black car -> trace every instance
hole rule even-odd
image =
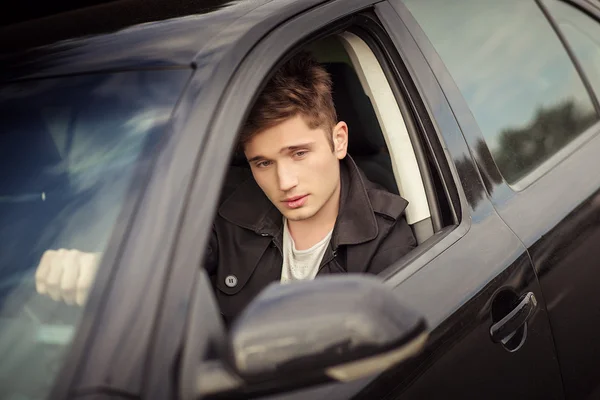
[[[358,399],[568,399],[600,398],[600,57],[600,4],[595,0],[354,0],[128,1],[111,3],[4,27],[1,32],[0,96],[0,399],[207,399],[211,398]],[[337,113],[350,126],[350,153],[369,179],[409,200],[406,218],[418,241],[417,248],[376,277],[346,275],[287,286],[272,285],[254,300],[228,331],[224,326],[202,263],[211,224],[230,168],[245,168],[234,152],[236,137],[258,92],[278,65],[300,50],[308,50],[331,72]],[[34,272],[44,251],[62,247],[103,254],[86,307],[55,301],[36,292]]]

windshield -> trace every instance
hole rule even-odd
[[[146,166],[163,132],[190,72],[186,70],[143,71],[90,75],[15,83],[0,87],[0,356],[0,398],[12,400],[39,399],[47,398],[83,313],[83,306],[53,299],[36,291],[35,273],[45,250],[72,249],[99,254],[104,251],[126,199],[132,195],[130,185],[136,165]]]

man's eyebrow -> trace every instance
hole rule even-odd
[[[312,142],[300,143],[302,144],[297,144],[290,146],[283,147],[279,152],[282,153],[286,151],[293,151],[298,149],[303,148],[311,147],[314,143],[314,141],[310,141]],[[261,155],[257,155],[247,160],[249,164],[250,163],[263,159],[266,159],[266,157]]]
[[[281,153],[285,152],[286,151],[293,151],[302,148],[311,147],[314,143],[314,141],[310,141],[312,142],[308,142],[290,146],[287,146],[281,149],[280,152]]]
[[[256,156],[251,158],[247,160],[248,162],[249,163],[253,163],[251,162],[257,161],[261,159],[263,159],[266,157],[259,155]]]

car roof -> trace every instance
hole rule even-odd
[[[236,42],[253,26],[260,23],[260,13],[253,12],[251,19],[244,16],[269,3],[270,15],[280,6],[282,13],[292,2],[276,0],[241,0],[235,1],[217,0],[122,0],[110,3],[8,26],[0,29],[0,81],[9,81],[101,71],[111,71],[149,68],[191,67],[207,53],[214,50],[216,41],[220,47]]]

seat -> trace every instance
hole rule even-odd
[[[416,160],[411,146],[405,146],[408,139],[408,132],[397,124],[403,124],[402,116],[397,108],[386,108],[381,106],[388,103],[393,96],[381,69],[378,62],[367,45],[358,38],[350,36],[341,36],[345,44],[345,50],[349,52],[353,65],[340,62],[324,63],[332,78],[333,84],[333,96],[339,120],[344,120],[349,125],[349,151],[369,180],[380,185],[391,193],[400,194],[410,202],[405,214],[408,222],[419,245],[433,235],[433,228],[425,192]],[[366,92],[362,81],[355,69],[360,69],[366,84],[379,89],[379,91],[370,93],[374,102],[379,102],[382,121],[378,118],[372,99]],[[399,145],[389,150],[386,144],[387,140]],[[383,132],[384,122],[387,122],[386,137]],[[400,192],[399,181],[404,183]]]
[[[352,67],[344,63],[324,63],[325,67],[330,74],[333,82],[333,98],[339,120],[347,123],[349,128],[349,142],[348,151],[369,180],[378,184],[391,193],[399,194],[398,188],[393,171],[391,159],[386,146],[385,140],[371,101],[364,91],[357,75]]]

